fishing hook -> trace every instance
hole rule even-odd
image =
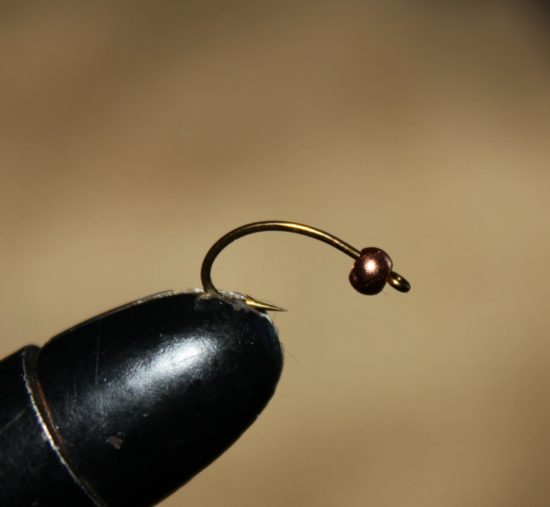
[[[214,285],[211,278],[211,269],[216,258],[223,249],[238,238],[255,233],[265,231],[284,231],[304,235],[316,239],[332,246],[354,259],[355,263],[349,277],[350,282],[355,289],[362,294],[373,295],[379,293],[387,282],[396,290],[404,293],[410,291],[410,284],[405,278],[392,270],[393,262],[386,252],[378,248],[372,247],[366,248],[360,251],[332,234],[310,226],[293,222],[275,220],[255,222],[241,226],[229,232],[220,238],[208,251],[203,261],[201,269],[201,281],[206,292],[220,294],[220,292]],[[255,299],[247,295],[246,304],[261,311],[284,311],[284,309]]]

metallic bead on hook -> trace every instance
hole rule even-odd
[[[370,247],[362,250],[359,257],[356,261],[349,277],[351,285],[359,292],[366,295],[375,295],[382,291],[385,285],[388,281],[392,272],[393,262],[389,255],[384,250],[374,247]]]
[[[281,221],[263,221],[244,225],[231,231],[218,240],[210,249],[206,255],[201,268],[201,278],[205,292],[220,293],[211,280],[211,268],[218,254],[229,244],[239,238],[254,233],[264,231],[285,231],[308,236],[328,244],[348,255],[356,261],[350,275],[350,281],[353,287],[360,293],[370,295],[379,293],[387,283],[400,292],[407,292],[411,289],[409,282],[403,277],[392,270],[393,262],[387,253],[377,248],[367,248],[360,251],[330,233],[305,225],[293,222]],[[262,311],[285,311],[282,308],[259,301],[247,295],[246,303],[250,306]]]

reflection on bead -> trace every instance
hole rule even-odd
[[[392,272],[393,263],[390,257],[384,250],[374,247],[370,247],[362,250],[359,257],[355,263],[349,277],[350,282],[355,289],[362,294],[371,295],[375,295],[382,291],[385,285],[388,281]]]

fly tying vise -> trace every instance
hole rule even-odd
[[[309,226],[283,221],[264,221],[241,226],[219,239],[206,254],[201,271],[204,290],[170,291],[146,297],[96,316],[57,335],[40,347],[33,345],[26,346],[0,361],[0,504],[4,507],[121,507],[125,506],[146,507],[156,504],[201,471],[236,441],[256,419],[273,395],[283,367],[283,357],[277,332],[267,312],[283,310],[276,306],[230,292],[220,292],[212,282],[210,273],[214,260],[225,247],[242,236],[263,231],[285,231],[305,235],[329,244],[356,260],[349,277],[353,287],[363,294],[378,294],[387,283],[398,291],[406,292],[411,288],[406,279],[394,272],[392,260],[382,249],[370,247],[359,251],[331,234]]]

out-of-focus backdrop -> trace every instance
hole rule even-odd
[[[547,507],[550,502],[550,270],[550,36],[550,18],[543,3],[492,1],[460,2],[409,1],[345,2],[161,1],[2,3],[0,24],[0,358],[29,343],[42,344],[55,333],[103,310],[160,290],[199,287],[199,266],[208,247],[230,228],[259,219],[291,219],[324,228],[360,248],[375,245],[386,249],[414,287],[408,296],[388,289],[375,299],[359,296],[347,284],[351,260],[321,244],[290,234],[268,233],[243,239],[226,250],[213,271],[219,287],[251,294],[291,309],[274,317],[285,347],[286,365],[277,393],[258,421],[225,455],[161,505],[166,506],[260,506]]]

